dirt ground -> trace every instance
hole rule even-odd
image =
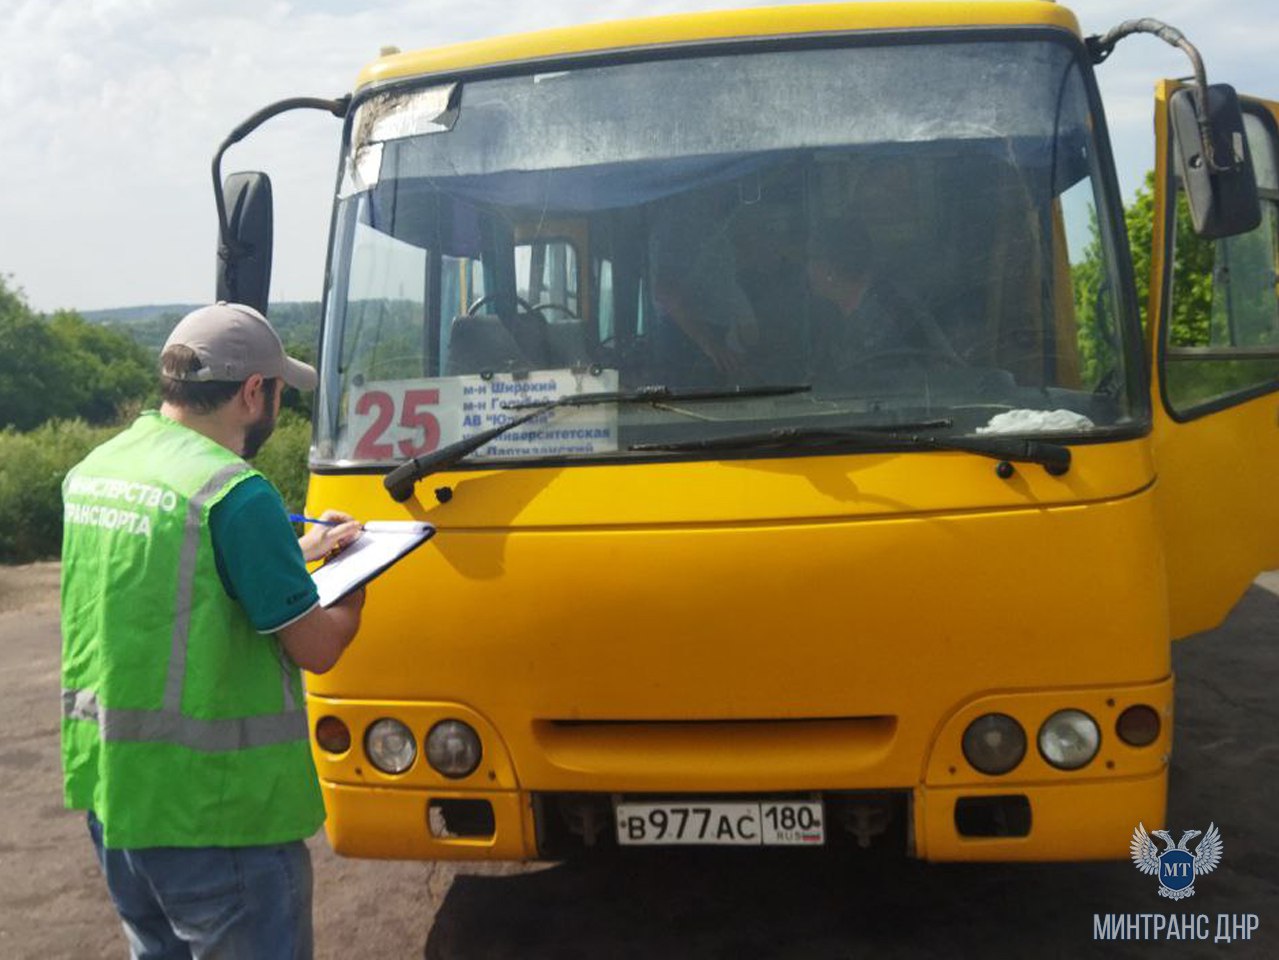
[[[345,860],[333,855],[322,835],[310,842],[315,864],[317,957],[593,960],[597,958],[754,958],[1147,957],[1279,957],[1279,718],[1274,695],[1279,662],[1279,575],[1267,574],[1255,584],[1223,627],[1176,646],[1178,736],[1171,776],[1169,823],[1178,829],[1218,824],[1226,843],[1222,867],[1199,881],[1195,900],[1175,905],[1156,897],[1155,880],[1135,872],[1131,863],[1032,865],[931,865],[907,861],[867,862],[815,853],[665,852],[598,863],[539,865],[452,865]],[[0,959],[126,957],[127,953],[80,818],[61,806],[58,738],[57,566],[0,567],[0,852]],[[1261,927],[1251,940],[1228,943],[1094,943],[1093,914],[1121,913],[1256,915]]]

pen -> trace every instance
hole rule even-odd
[[[342,522],[336,521],[332,521],[309,517],[299,514],[290,513],[289,516],[290,521],[296,523],[308,523],[331,527],[338,526]]]

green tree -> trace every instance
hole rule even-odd
[[[1090,211],[1090,239],[1082,260],[1071,267],[1071,279],[1077,318],[1077,338],[1083,383],[1093,385],[1100,383],[1107,371],[1114,368],[1117,355],[1117,344],[1111,308],[1110,282],[1103,268],[1100,234],[1095,211]]]
[[[48,318],[32,311],[21,294],[0,279],[0,425],[27,431],[49,420],[78,418],[96,426],[116,421],[122,409],[145,400],[154,391],[154,363],[147,351],[119,332],[90,324],[73,311],[61,311]]]
[[[104,424],[116,420],[123,408],[155,395],[155,364],[146,350],[116,331],[87,323],[76,312],[60,311],[52,316],[48,322],[61,348],[75,359],[75,399],[76,415],[92,424]]]
[[[1172,346],[1200,346],[1208,343],[1213,310],[1213,274],[1215,244],[1194,234],[1185,195],[1178,194],[1175,239],[1175,257],[1171,295],[1170,342]],[[1098,304],[1109,304],[1104,287],[1107,282],[1102,269],[1101,243],[1095,215],[1090,226],[1091,238],[1081,261],[1071,269],[1079,327],[1079,343],[1086,379],[1091,382],[1111,359],[1110,337],[1105,333],[1106,316],[1098,316]],[[1147,315],[1151,270],[1155,200],[1154,171],[1149,171],[1124,213],[1132,260],[1137,296],[1143,327],[1147,327],[1150,321]]]
[[[268,317],[278,333],[289,355],[310,364],[315,365],[319,350],[320,306],[319,302],[283,302],[270,305]],[[309,419],[313,413],[312,393],[303,394],[290,388],[285,390],[282,400],[283,407]]]
[[[1216,249],[1213,241],[1202,238],[1194,232],[1185,193],[1178,193],[1175,239],[1175,254],[1169,322],[1169,337],[1171,346],[1200,346],[1209,343],[1209,330],[1213,309],[1213,274]],[[1143,190],[1153,196],[1154,176],[1152,171],[1147,176]],[[1147,203],[1151,212],[1145,218],[1147,235],[1151,232],[1150,223],[1153,217],[1153,198]],[[1140,283],[1143,291],[1148,289],[1149,265]],[[1130,237],[1133,228],[1130,222]]]
[[[0,427],[13,426],[23,430],[30,429],[52,417],[71,416],[73,405],[64,389],[49,390],[52,385],[70,382],[74,376],[72,360],[57,350],[54,332],[29,310],[19,291],[11,290],[0,277]]]
[[[1195,235],[1185,194],[1179,192],[1177,203],[1174,268],[1171,299],[1170,338],[1174,347],[1207,344],[1213,297],[1214,243]],[[1143,327],[1148,325],[1147,309],[1152,255],[1155,193],[1154,170],[1148,172],[1132,203],[1124,210]]]

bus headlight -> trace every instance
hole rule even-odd
[[[380,771],[390,774],[401,774],[412,766],[417,754],[417,745],[410,729],[399,721],[391,718],[384,718],[376,721],[368,728],[365,737],[365,751],[373,765]]]
[[[1041,726],[1038,736],[1039,750],[1046,761],[1055,767],[1065,770],[1074,770],[1083,767],[1096,756],[1100,743],[1100,730],[1091,716],[1077,709],[1065,709],[1052,714]]]
[[[434,725],[428,733],[425,749],[427,760],[431,767],[444,776],[453,779],[459,779],[467,776],[477,768],[482,758],[482,748],[479,736],[469,725],[457,720],[442,720]]]
[[[1020,763],[1026,751],[1026,735],[1020,724],[1013,717],[1000,713],[990,713],[978,717],[969,724],[962,738],[962,749],[967,762],[983,774],[998,775],[1008,773]]]

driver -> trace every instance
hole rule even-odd
[[[747,352],[758,342],[758,325],[749,299],[738,284],[736,254],[731,236],[735,197],[707,190],[668,198],[654,205],[649,254],[653,299],[659,313],[672,324],[663,326],[673,336],[666,361],[670,369],[684,368],[684,374],[696,383],[716,371],[721,378],[738,381],[746,370]]]
[[[890,281],[875,258],[873,246],[864,228],[855,220],[846,217],[818,223],[812,234],[807,271],[810,288],[817,301],[812,320],[813,355],[816,363],[815,377],[818,381],[836,379],[851,368],[894,355],[914,355],[955,364],[962,362],[929,312]]]

